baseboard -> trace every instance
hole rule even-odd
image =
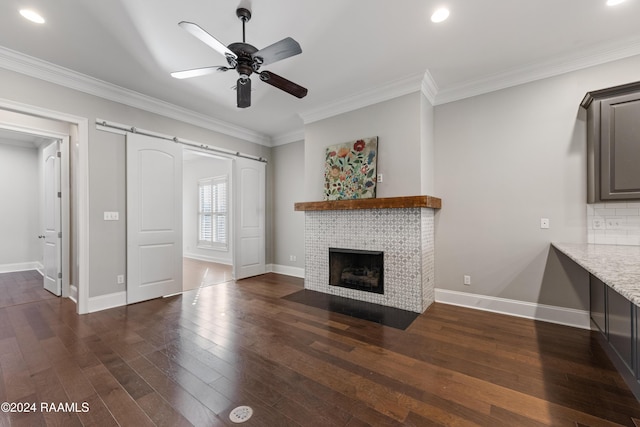
[[[584,329],[591,329],[589,311],[519,301],[442,289],[435,289],[435,301],[441,303],[454,305],[486,311],[509,315],[564,325]]]
[[[96,297],[90,297],[88,301],[88,312],[90,313],[107,309],[116,307],[125,306],[127,303],[127,295],[125,291],[115,293]]]
[[[287,266],[284,265],[270,264],[268,270],[269,271],[275,273],[296,277],[301,278],[305,278],[305,269],[303,268]]]
[[[36,270],[41,271],[42,267],[42,263],[35,261],[30,262],[7,264],[0,264],[0,273],[18,272],[21,271]]]
[[[69,296],[68,296],[73,302],[77,304],[78,302],[78,290],[77,286],[73,285],[70,285],[69,288]]]
[[[44,266],[41,262],[37,262],[37,266],[36,269],[40,275],[44,277]]]
[[[183,257],[201,261],[217,263],[227,265],[232,265],[232,262],[230,261],[226,258],[219,258],[212,256],[205,256],[197,254],[187,253],[183,253]]]

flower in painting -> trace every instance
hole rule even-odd
[[[336,151],[332,151],[327,155],[330,157],[334,157],[336,155]]]
[[[346,178],[346,174],[342,173],[339,176],[340,181],[344,181]]]
[[[337,166],[333,166],[331,169],[330,173],[331,177],[335,179],[336,178],[340,175],[340,170]]]
[[[368,188],[373,186],[374,185],[373,181],[367,181],[365,184],[366,187]]]
[[[366,164],[361,167],[360,171],[362,174],[366,174],[368,170],[369,169],[367,164]]]
[[[341,147],[338,151],[337,155],[341,158],[346,157],[350,152],[350,150],[349,149],[345,147]]]
[[[364,150],[365,146],[365,142],[363,140],[359,140],[354,144],[353,148],[355,151],[360,152]]]

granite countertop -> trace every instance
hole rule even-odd
[[[638,306],[640,306],[640,246],[607,245],[601,244],[586,244],[552,243],[552,245],[589,272],[601,280],[607,285]]]

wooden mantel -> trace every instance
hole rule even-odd
[[[314,211],[337,210],[374,209],[411,208],[426,208],[441,209],[441,199],[436,197],[424,195],[418,196],[397,197],[383,198],[355,199],[331,201],[307,202],[301,202],[295,203],[294,207],[295,211]]]

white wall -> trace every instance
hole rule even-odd
[[[379,136],[377,165],[378,173],[383,173],[383,183],[378,183],[375,197],[412,196],[421,194],[422,186],[421,163],[421,130],[420,126],[421,106],[421,94],[418,92],[305,125],[305,201],[323,201],[325,151],[327,146],[350,141],[365,137]]]
[[[294,212],[294,204],[306,200],[304,185],[304,154],[305,150],[304,141],[273,147],[274,193],[274,227],[275,233],[273,241],[273,261],[275,269],[286,267],[290,274],[302,274],[302,270],[305,266],[304,258],[304,212]],[[295,260],[291,260],[291,256],[295,257]]]
[[[198,237],[198,181],[201,179],[225,175],[230,178],[231,168],[231,160],[226,160],[209,157],[198,156],[194,159],[189,160],[185,160],[183,172],[183,256],[204,260],[231,265],[232,264],[231,245],[229,244],[226,250],[197,247]]]
[[[586,242],[586,127],[584,111],[580,111],[579,104],[586,92],[637,80],[640,67],[640,56],[567,74],[435,107],[436,189],[444,204],[436,216],[436,288],[585,310],[589,308],[585,276],[563,256],[550,249],[550,242]],[[540,229],[540,217],[550,218],[550,230]],[[471,286],[462,285],[465,273],[473,278]]]
[[[0,265],[42,262],[42,244],[37,235],[42,234],[39,215],[40,201],[40,172],[38,150],[34,147],[18,141],[0,141],[0,200],[0,244]]]

